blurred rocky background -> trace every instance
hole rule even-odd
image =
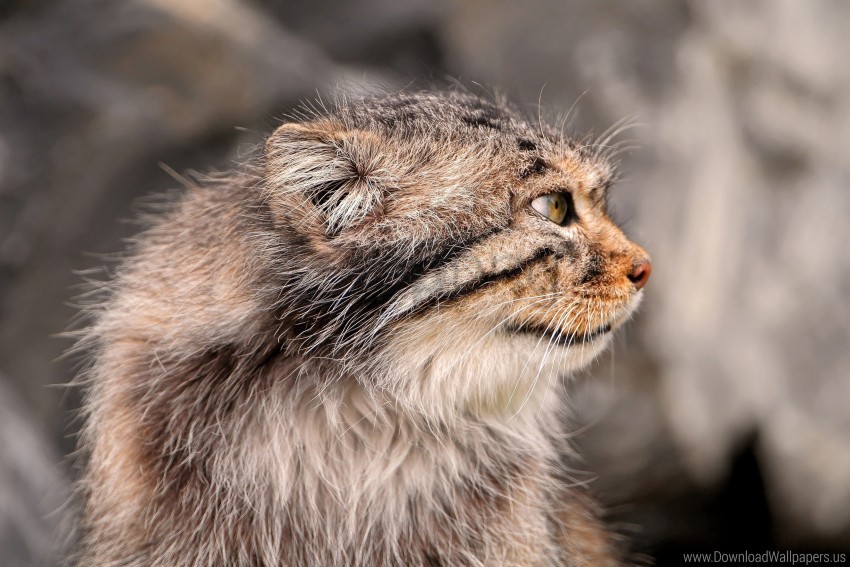
[[[452,81],[502,90],[535,114],[538,108],[572,112],[571,130],[598,133],[624,117],[637,125],[619,137],[636,148],[622,155],[623,179],[613,197],[614,216],[653,254],[654,272],[644,307],[613,351],[571,386],[575,428],[592,488],[606,504],[612,518],[658,565],[681,563],[681,552],[726,549],[850,550],[850,46],[850,4],[830,1],[537,0],[525,3],[491,0],[240,1],[236,0],[5,0],[0,6],[0,553],[4,566],[56,565],[73,536],[66,519],[73,450],[79,392],[64,387],[74,373],[74,361],[58,358],[71,342],[55,336],[71,323],[81,270],[100,269],[135,228],[119,220],[133,218],[133,200],[177,185],[160,164],[175,170],[227,168],[300,102],[350,91],[423,87]]]

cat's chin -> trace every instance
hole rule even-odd
[[[610,334],[613,330],[613,325],[609,323],[598,327],[588,332],[580,333],[571,333],[558,330],[552,330],[543,326],[526,324],[509,326],[505,329],[508,333],[518,335],[530,335],[538,337],[550,345],[556,345],[568,348],[591,345]]]
[[[557,368],[560,374],[567,375],[583,369],[608,347],[616,329],[616,325],[607,325],[581,335],[544,332],[534,332],[540,330],[525,328],[510,331],[506,338],[512,342],[522,344],[531,352],[542,352],[547,359]]]
[[[543,324],[528,322],[502,324],[501,331],[509,336],[520,337],[532,337],[544,348],[550,350],[556,347],[562,347],[570,351],[585,351],[592,352],[591,359],[607,346],[613,333],[635,313],[643,298],[643,292],[638,292],[610,319],[606,322],[583,332],[575,332]]]

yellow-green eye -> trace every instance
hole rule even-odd
[[[565,225],[568,218],[570,200],[568,195],[564,193],[550,193],[536,198],[531,203],[532,208],[544,217],[553,222],[561,226]]]

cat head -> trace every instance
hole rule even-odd
[[[287,274],[282,308],[291,315],[290,342],[303,354],[315,353],[337,361],[339,368],[430,412],[437,407],[512,408],[533,399],[540,385],[586,364],[606,346],[613,331],[635,311],[651,268],[646,251],[628,240],[606,212],[606,193],[613,180],[613,169],[594,146],[581,145],[548,126],[527,121],[509,105],[464,93],[427,92],[376,97],[344,104],[306,121],[281,125],[265,143],[263,194],[285,243],[280,248],[282,272]]]

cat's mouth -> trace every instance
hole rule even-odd
[[[612,331],[613,325],[609,323],[587,332],[581,333],[568,332],[549,328],[545,326],[530,324],[515,324],[504,327],[508,332],[514,334],[528,334],[544,338],[550,341],[554,344],[558,344],[562,346],[571,346],[587,344],[598,339]]]

